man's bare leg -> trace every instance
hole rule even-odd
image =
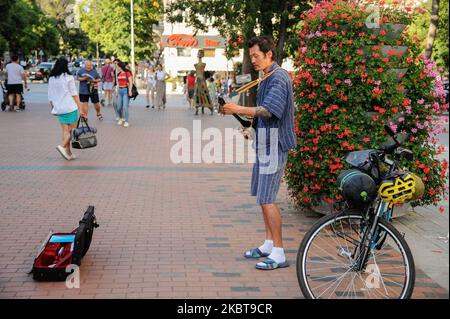
[[[21,100],[21,96],[20,94],[16,94],[16,97],[17,109],[20,109],[21,102],[22,98]]]
[[[9,107],[11,112],[14,111],[14,98],[15,94],[10,94],[8,95],[9,101]]]
[[[86,116],[87,119],[88,115],[88,102],[83,102],[82,104],[82,108],[84,113]]]
[[[276,204],[263,204],[261,206],[263,210],[265,225],[266,223],[266,235],[271,237],[274,243],[274,247],[283,248],[282,235],[282,222],[281,215],[279,209]]]

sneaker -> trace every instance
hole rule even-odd
[[[128,122],[124,122],[123,126],[125,127],[129,127],[129,123]]]
[[[124,121],[121,119],[119,119],[117,123],[118,126],[119,124],[119,126],[123,124]]]
[[[121,119],[118,117],[116,117],[116,121],[119,121]]]
[[[70,160],[71,159],[69,155],[67,153],[66,149],[63,147],[59,145],[56,148],[61,155],[67,160]]]
[[[78,158],[77,156],[72,153],[70,156],[70,160],[74,160]]]
[[[150,106],[148,105],[146,105],[147,110]]]

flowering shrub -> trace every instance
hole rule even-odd
[[[350,166],[342,159],[349,151],[378,148],[389,139],[383,127],[386,122],[405,139],[404,147],[413,150],[415,158],[413,162],[400,163],[421,177],[426,187],[425,197],[411,205],[437,204],[448,192],[446,186],[448,162],[437,158],[444,149],[437,146],[437,137],[442,131],[441,114],[449,105],[444,105],[442,81],[432,61],[422,58],[418,38],[410,39],[403,35],[395,39],[389,38],[382,28],[376,33],[366,27],[366,22],[370,14],[364,6],[342,0],[320,1],[302,17],[303,21],[299,34],[300,46],[294,60],[297,68],[294,80],[296,104],[295,129],[299,143],[297,149],[290,154],[285,176],[290,194],[298,206],[309,207],[318,205],[323,200],[330,203],[339,198],[335,181],[338,174]],[[392,21],[395,16],[391,8],[389,20],[381,16],[380,23]],[[399,16],[404,20],[404,13]]]

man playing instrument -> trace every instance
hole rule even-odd
[[[272,39],[267,36],[253,37],[248,43],[251,60],[255,70],[265,72],[266,78],[260,82],[257,95],[257,107],[240,106],[234,103],[226,103],[223,108],[223,114],[236,114],[249,117],[253,117],[256,122],[256,134],[255,139],[256,161],[253,167],[251,186],[251,195],[256,197],[257,203],[261,206],[266,230],[266,239],[263,245],[249,250],[243,255],[247,258],[254,258],[267,257],[264,261],[256,263],[256,268],[266,270],[281,268],[289,266],[284,253],[282,238],[282,221],[280,211],[275,202],[286,164],[289,150],[295,148],[297,144],[294,128],[294,103],[291,79],[287,72],[279,67],[274,60],[275,45]]]

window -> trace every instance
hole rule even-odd
[[[190,57],[191,55],[191,48],[177,48],[177,56],[186,57]]]
[[[204,49],[204,57],[215,57],[215,49]]]

